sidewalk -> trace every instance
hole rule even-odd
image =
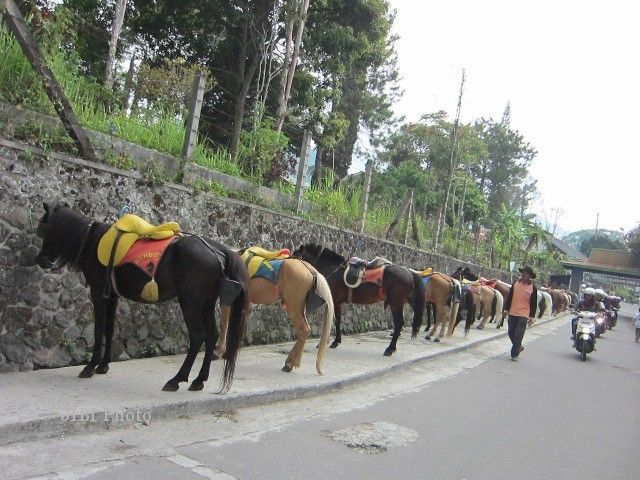
[[[319,395],[376,379],[437,356],[466,349],[507,335],[506,328],[496,330],[494,324],[488,324],[484,331],[473,328],[466,339],[460,324],[454,336],[441,343],[426,342],[422,332],[416,340],[410,340],[410,329],[406,327],[398,341],[398,351],[390,358],[382,355],[390,340],[388,331],[343,337],[343,343],[337,349],[328,351],[323,364],[323,376],[315,372],[316,340],[308,340],[302,360],[302,367],[288,374],[280,371],[292,343],[247,347],[240,351],[233,386],[228,394],[218,394],[222,363],[217,360],[212,366],[210,378],[202,392],[187,391],[188,383],[182,384],[179,392],[161,392],[163,384],[176,373],[183,360],[183,355],[160,357],[112,363],[108,374],[85,379],[77,378],[82,366],[0,375],[0,446],[21,441],[127,427],[137,424],[230,410],[280,401]],[[195,377],[201,365],[202,353],[194,364],[191,377]],[[536,326],[565,317],[538,319]]]

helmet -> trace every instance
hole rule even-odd
[[[585,289],[583,292],[584,295],[588,295],[593,296],[595,295],[595,289],[588,287],[589,288],[585,288]]]
[[[583,289],[587,288],[587,285],[583,283],[580,288]]]
[[[599,289],[595,290],[595,296],[596,300],[600,301],[605,297],[606,293],[602,289]]]

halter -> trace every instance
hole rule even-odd
[[[86,244],[91,229],[95,223],[95,221],[91,221],[87,226],[85,231],[83,237],[78,253],[72,265],[77,266],[79,262],[83,252],[86,246]]]

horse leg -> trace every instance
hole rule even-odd
[[[440,316],[439,315],[439,311],[438,307],[434,304],[432,304],[433,320],[432,324],[431,329],[427,334],[425,337],[426,340],[431,340],[431,339],[435,334],[439,325]]]
[[[117,297],[113,297],[108,300],[106,319],[105,332],[105,351],[102,360],[96,369],[96,373],[101,374],[106,374],[109,369],[109,362],[111,361],[112,353],[112,342],[115,324],[115,316],[117,304]]]
[[[94,308],[94,341],[92,357],[89,362],[79,374],[79,378],[89,378],[93,376],[95,369],[102,357],[102,342],[105,331],[105,324],[107,312],[107,302],[101,298],[101,293],[93,294],[92,297]]]
[[[304,313],[304,308],[289,308],[289,315],[297,335],[296,341],[288,356],[282,369],[285,372],[291,372],[294,367],[299,369],[304,347],[311,330],[308,322]]]
[[[182,311],[189,333],[189,339],[190,343],[188,352],[182,365],[177,374],[166,383],[162,390],[165,391],[177,391],[179,387],[179,382],[188,382],[188,376],[198,353],[204,340],[205,332],[204,326],[201,319],[201,311],[194,310],[194,307],[186,308],[181,300]]]
[[[341,304],[335,304],[335,323],[336,335],[334,340],[330,346],[330,348],[336,348],[341,342]]]
[[[398,305],[391,305],[390,308],[392,313],[394,324],[394,330],[392,339],[389,345],[385,351],[383,356],[391,356],[396,350],[396,346],[397,340],[400,335],[402,329],[404,325],[403,312],[403,304]]]
[[[205,329],[205,336],[204,340],[205,344],[205,352],[202,365],[198,375],[193,381],[189,387],[189,391],[198,391],[204,389],[204,383],[208,380],[214,347],[216,343],[216,337],[218,333],[216,324],[215,313],[215,301],[213,301],[210,306],[203,309],[203,314],[202,319]]]
[[[226,339],[229,321],[230,311],[230,307],[226,306],[221,308],[220,323],[220,330],[217,342],[215,346],[213,355],[212,356],[212,360],[216,360],[224,357],[225,352],[226,348]]]

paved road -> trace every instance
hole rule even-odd
[[[186,456],[216,466],[240,479],[310,479],[363,478],[398,479],[421,478],[448,479],[632,479],[640,476],[640,345],[633,343],[631,325],[628,319],[599,339],[598,350],[584,363],[578,360],[577,353],[569,349],[567,324],[554,333],[528,345],[517,364],[503,355],[466,372],[436,383],[426,389],[326,420],[300,423],[283,431],[266,435],[258,442],[246,442],[219,448],[197,445],[182,450]],[[376,454],[361,453],[327,437],[324,433],[376,420],[406,427],[418,433],[417,441]]]
[[[133,479],[137,478],[238,480],[297,479],[501,479],[636,479],[640,470],[640,345],[633,343],[630,319],[626,319],[599,341],[598,349],[584,364],[569,347],[567,322],[559,321],[532,331],[525,338],[526,348],[517,364],[508,360],[506,342],[498,341],[411,370],[402,375],[380,380],[377,384],[316,398],[227,412],[212,418],[196,418],[156,424],[136,430],[22,444],[0,450],[11,467],[11,477],[27,477],[26,472],[53,472],[43,478]]]

